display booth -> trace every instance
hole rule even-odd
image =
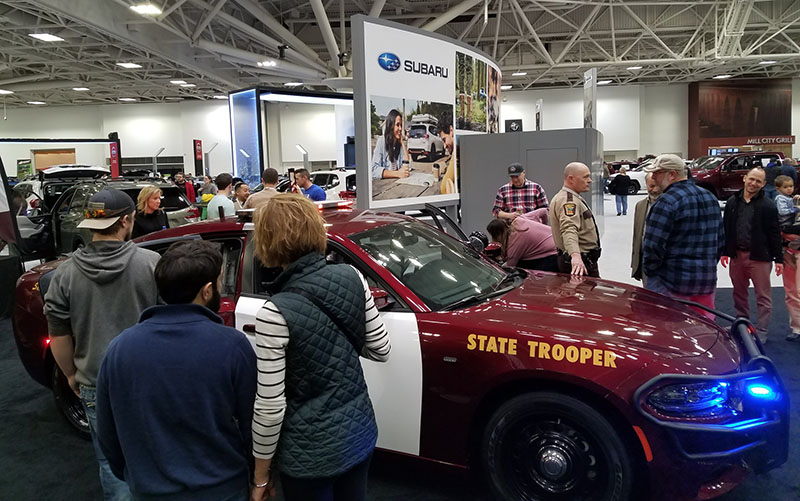
[[[431,203],[441,206],[454,206],[460,202],[458,143],[460,137],[499,132],[499,118],[501,73],[497,64],[487,55],[466,44],[434,33],[384,20],[358,15],[352,17],[354,111],[356,128],[357,204],[360,208],[412,209]]]
[[[264,168],[271,167],[284,174],[289,168],[305,168],[312,170],[353,166],[346,162],[346,152],[354,134],[353,115],[353,95],[329,92],[315,92],[257,87],[230,93],[229,99],[234,176],[240,177],[253,188],[260,182],[260,175]]]

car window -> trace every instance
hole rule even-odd
[[[68,213],[71,215],[78,217],[83,217],[84,208],[86,200],[90,197],[90,190],[88,185],[80,185],[76,187],[75,192],[70,203]]]
[[[339,177],[337,174],[331,174],[329,178],[329,180],[327,184],[326,189],[330,189],[334,188],[338,186],[340,182]]]
[[[70,208],[70,204],[73,196],[77,188],[73,188],[64,192],[63,198],[58,203],[59,205],[55,208],[55,212],[60,215],[65,215],[69,212]]]
[[[751,160],[749,156],[741,156],[737,157],[731,161],[728,168],[731,170],[750,170]]]
[[[409,138],[420,138],[424,137],[427,132],[425,125],[412,125],[409,131]]]
[[[75,184],[71,182],[46,182],[42,190],[43,192],[43,199],[46,206],[48,207],[52,206],[65,191]]]
[[[346,177],[346,188],[344,188],[348,191],[354,191],[356,188],[356,176],[355,174],[351,174]]]
[[[776,155],[757,155],[755,158],[758,165],[765,168],[772,162],[776,161],[780,158]]]
[[[176,186],[158,186],[162,191],[161,204],[161,208],[166,211],[175,211],[187,208],[190,204]],[[139,192],[141,191],[141,187],[136,187],[132,188],[125,188],[121,190],[129,195],[135,203],[137,203]]]
[[[349,237],[410,289],[432,309],[436,310],[478,294],[490,291],[501,282],[506,275],[501,269],[488,263],[473,250],[460,242],[421,222],[409,221],[375,228]]]
[[[311,182],[323,188],[326,188],[329,178],[329,174],[317,173],[319,174],[312,174],[310,177]]]

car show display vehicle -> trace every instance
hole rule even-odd
[[[408,130],[408,142],[407,147],[412,160],[416,161],[423,155],[430,161],[436,160],[445,154],[444,145],[442,140],[438,134],[438,119],[430,114],[418,114],[412,116],[411,124]]]
[[[645,180],[647,173],[643,170],[651,164],[653,160],[649,159],[644,162],[637,164],[630,170],[626,169],[626,173],[631,179],[631,183],[628,190],[628,195],[635,195],[642,189],[646,189],[646,180]],[[619,173],[611,174],[609,178],[609,182],[619,175]]]
[[[19,182],[13,189],[17,192],[22,193],[31,208],[40,213],[49,212],[61,195],[70,187],[78,182],[86,180],[97,179],[110,174],[109,168],[79,164],[65,164],[63,165],[56,165],[40,171],[37,175]]]
[[[732,489],[749,471],[764,472],[785,463],[788,452],[788,397],[776,369],[756,339],[751,324],[740,318],[725,330],[682,303],[642,289],[605,280],[500,267],[478,252],[459,228],[441,210],[426,206],[426,222],[395,213],[355,210],[342,201],[319,204],[328,232],[327,261],[352,265],[366,277],[391,339],[392,349],[388,363],[361,361],[379,427],[378,448],[483,472],[496,499],[618,500],[631,499],[709,499]],[[269,298],[267,287],[275,271],[263,268],[254,255],[253,224],[243,217],[196,223],[149,234],[136,242],[159,253],[181,239],[203,239],[220,243],[223,253],[221,318],[254,342],[256,315]],[[62,411],[78,429],[86,429],[77,402],[52,358],[42,306],[49,280],[60,261],[52,261],[24,274],[17,284],[13,328],[21,360],[32,378],[53,390]]]
[[[356,173],[355,168],[343,168],[334,170],[321,170],[310,172],[310,181],[324,189],[326,193],[326,200],[331,201],[341,200],[340,192],[354,192],[356,183]]]
[[[692,167],[691,173],[696,184],[710,191],[720,200],[725,200],[742,189],[744,185],[743,178],[749,170],[755,167],[765,168],[772,162],[780,161],[785,158],[783,152],[742,152],[729,155],[714,155],[701,157],[696,160]]]

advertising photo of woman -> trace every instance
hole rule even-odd
[[[409,155],[406,146],[403,142],[403,118],[401,113],[393,108],[387,115],[385,121],[383,135],[378,138],[372,156],[372,177],[376,179],[389,178],[405,178],[409,176],[408,163],[403,164],[403,160],[408,161]]]

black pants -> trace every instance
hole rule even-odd
[[[555,254],[537,259],[519,260],[516,266],[528,270],[535,270],[553,272],[559,272],[558,266],[557,255]]]
[[[587,271],[587,276],[591,277],[600,278],[597,260],[593,256],[589,256],[585,253],[581,256]],[[571,258],[568,254],[564,253],[562,255],[560,252],[557,258],[558,264],[558,271],[561,273],[570,274],[572,269]]]
[[[313,478],[294,478],[283,473],[280,477],[285,501],[366,501],[366,496],[368,472],[371,459],[371,454],[367,459],[341,474],[333,477]]]

